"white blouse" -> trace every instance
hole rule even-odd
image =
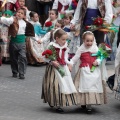
[[[9,2],[14,4],[18,1],[16,0],[7,0],[7,4]],[[3,2],[5,0],[0,0],[1,1]]]
[[[108,21],[107,22],[107,23],[111,23],[112,21],[113,16],[112,5],[111,0],[105,0],[105,5],[106,11],[104,20]],[[80,18],[79,19],[80,13],[80,9],[82,4],[82,0],[79,0],[76,10],[74,16],[73,21],[72,19],[71,23],[74,24],[78,23]],[[97,0],[88,0],[88,4],[87,8],[96,9],[98,9]]]
[[[27,23],[23,20],[18,20],[19,27],[17,35],[25,34],[26,24]],[[14,19],[13,17],[8,18],[4,17],[3,17],[2,16],[0,21],[2,21],[0,22],[8,26],[10,26],[12,23],[13,25]]]

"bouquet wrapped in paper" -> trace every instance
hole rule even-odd
[[[111,49],[107,44],[103,43],[101,43],[99,49],[97,53],[93,54],[90,55],[93,56],[97,56],[97,58],[102,64],[102,61],[108,57],[109,57],[110,53],[111,53]],[[92,66],[91,71],[92,72],[95,70],[96,66]]]
[[[105,32],[118,32],[118,26],[116,26],[113,24],[105,24],[105,20],[102,18],[98,16],[97,18],[92,18],[93,20],[93,24],[91,25],[85,26],[85,29],[91,31],[99,30]],[[113,17],[114,17],[114,16],[113,15]]]
[[[57,58],[55,47],[52,45],[50,46],[49,47],[49,48],[42,53],[42,56],[44,56],[48,59],[50,59],[50,61],[54,61],[58,59]],[[63,66],[60,66],[56,68],[62,77],[66,76],[65,75],[65,72],[63,68],[61,67]]]

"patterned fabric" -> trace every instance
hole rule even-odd
[[[102,81],[103,91],[103,93],[96,93],[92,92],[86,93],[78,93],[77,96],[77,103],[81,105],[95,105],[106,104],[107,102],[106,88],[105,81]],[[77,91],[79,88],[79,84],[80,80],[79,82],[80,78],[79,80],[80,76],[80,70],[82,69],[79,69],[74,79],[74,83],[76,87]]]
[[[43,63],[44,63],[44,61],[42,57],[42,52],[44,51],[43,44],[38,44],[37,41],[35,41],[29,38],[27,38],[26,41],[26,45],[27,55],[27,59],[29,64]]]
[[[80,15],[81,23],[82,24],[87,10],[88,0],[83,0],[81,7],[81,12],[80,14],[81,16]],[[98,8],[100,12],[102,17],[104,18],[105,16],[105,5],[104,0],[98,0],[97,4],[98,2]]]
[[[75,54],[77,50],[80,45],[80,36],[73,36],[73,38],[70,43],[68,47],[69,47],[70,51],[68,52],[71,54]]]
[[[116,88],[115,99],[120,100],[120,63],[117,68],[115,69],[115,82],[117,81],[117,89]],[[115,84],[116,84],[116,83]]]
[[[48,103],[51,106],[58,106],[62,107],[67,106],[76,105],[77,103],[76,96],[75,92],[74,94],[64,94],[60,93],[60,87],[58,81],[58,79],[55,73],[55,68],[53,66],[49,65],[46,68],[45,74],[43,79],[42,90],[42,94],[41,98],[43,99],[44,103]]]
[[[115,99],[120,100],[120,82],[119,80],[118,84],[115,96]]]
[[[8,57],[9,59],[9,44],[10,40],[9,42],[8,31],[8,26],[1,24],[0,25],[0,41],[1,53],[1,57],[3,57],[7,59]]]

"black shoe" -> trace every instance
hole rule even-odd
[[[64,113],[63,109],[61,108],[57,108],[56,111],[58,113],[62,113],[60,114]]]
[[[92,109],[87,109],[86,112],[88,114],[92,114]]]
[[[25,79],[24,75],[22,74],[20,74],[19,77],[19,79]]]
[[[13,76],[11,77],[17,78],[17,74],[13,74]]]
[[[86,109],[86,105],[81,105],[82,110],[83,109]]]
[[[87,114],[91,114],[92,113],[92,109],[91,105],[87,105],[87,106],[86,110]]]

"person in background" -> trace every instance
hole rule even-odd
[[[51,7],[53,3],[53,0],[36,0],[37,4],[36,2],[37,8],[37,10],[40,17],[40,22],[42,25],[43,26],[45,22],[49,15],[49,10],[53,8]]]
[[[44,61],[42,57],[42,53],[44,50],[43,43],[39,44],[38,42],[46,33],[46,31],[42,30],[41,24],[39,22],[39,17],[37,13],[32,11],[31,13],[30,11],[30,19],[32,20],[28,21],[34,26],[35,36],[36,37],[28,37],[26,40],[27,57],[28,63],[33,65],[37,65],[45,63],[44,62]]]
[[[15,17],[12,17],[8,18],[4,17],[4,16],[0,18],[0,22],[8,26],[9,26],[9,30],[8,32],[11,37],[10,39],[10,43],[9,48],[10,54],[11,68],[13,75],[14,78],[17,78],[19,73],[19,78],[21,79],[25,79],[25,75],[24,77],[26,71],[27,65],[26,51],[26,47],[25,40],[26,36],[35,36],[34,31],[33,25],[28,22],[25,20],[26,14],[26,10],[22,8],[18,9]]]
[[[31,11],[29,11],[27,7],[25,5],[25,0],[18,0],[18,5],[19,3],[20,8],[24,8],[26,11],[26,20],[30,21],[28,20],[30,20],[30,16],[29,15]]]
[[[93,25],[93,19],[91,18],[97,18],[98,16],[101,17],[105,20],[104,24],[111,24],[113,16],[112,5],[111,0],[103,0],[105,1],[101,0],[79,0],[78,3],[73,19],[71,22],[71,28],[74,28],[75,26],[75,24],[80,23],[80,32],[82,37],[82,33],[85,31],[87,31],[86,28],[86,26]],[[97,30],[96,30],[93,32],[97,41],[96,41],[98,45],[103,42],[104,42],[104,32]],[[81,42],[82,44],[82,41]]]
[[[64,16],[64,15],[69,13],[73,14],[74,12],[74,10],[70,9],[69,8],[72,2],[72,0],[55,0],[53,4],[52,10],[53,9],[57,9],[58,13],[58,19],[62,19]]]
[[[58,18],[58,14],[57,10],[53,9],[49,11],[49,16],[47,20],[45,22],[44,27],[47,22],[52,22],[53,29],[56,23]]]
[[[2,62],[7,63],[9,63],[10,59],[9,51],[9,47],[10,39],[8,35],[9,28],[10,27],[2,23],[0,23],[0,38],[1,42],[0,40],[1,52]],[[7,18],[11,18],[9,17],[13,16],[13,12],[9,10],[7,10],[3,12],[2,16],[6,17]]]
[[[11,10],[12,12],[16,11],[18,9],[21,7],[19,6],[18,0],[6,0],[5,2],[4,0],[0,0],[1,11]],[[4,3],[5,3],[5,4]],[[4,4],[4,5],[3,4]]]

